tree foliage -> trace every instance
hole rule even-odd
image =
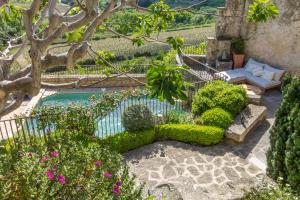
[[[268,153],[268,173],[273,179],[283,178],[284,181],[288,183],[295,189],[300,193],[300,77],[294,78],[287,77],[285,81],[285,86],[283,90],[283,100],[279,109],[276,114],[276,119],[274,124],[271,130],[271,147]]]
[[[255,0],[254,3],[249,6],[248,16],[248,20],[251,22],[266,22],[270,19],[275,19],[279,14],[279,10],[274,3],[273,3],[269,0]]]

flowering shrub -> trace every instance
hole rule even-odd
[[[119,154],[112,152],[102,145],[92,139],[82,135],[74,135],[72,136],[62,136],[54,141],[48,141],[46,146],[36,145],[32,147],[22,144],[20,150],[12,149],[9,153],[1,154],[0,173],[0,199],[141,199],[141,187],[134,187],[134,179],[129,177],[127,168],[123,163],[122,158]]]

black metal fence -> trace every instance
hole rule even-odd
[[[130,74],[145,74],[150,67],[150,65],[145,64],[141,64],[137,65],[116,65],[115,68],[105,66],[93,65],[84,65],[76,66],[72,69],[68,69],[64,66],[59,67],[50,71],[47,71],[43,72],[43,76],[53,77],[72,76],[83,76],[87,77],[89,76],[100,75],[107,76],[125,73]]]
[[[124,131],[124,127],[121,121],[124,110],[130,106],[139,104],[146,105],[153,113],[157,118],[164,116],[171,110],[179,112],[185,112],[187,109],[183,103],[177,100],[174,105],[172,105],[165,101],[161,102],[157,99],[153,99],[145,96],[136,97],[132,96],[120,102],[116,108],[106,116],[96,119],[94,123],[95,127],[94,137],[104,138],[108,136],[111,136]],[[22,141],[30,144],[34,142],[38,138],[43,138],[47,140],[51,137],[57,137],[55,129],[56,129],[55,125],[47,122],[47,125],[41,125],[42,121],[48,121],[44,119],[48,116],[44,116],[42,117],[23,117],[0,121],[0,140],[6,140],[9,145]]]

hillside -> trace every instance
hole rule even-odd
[[[200,2],[203,0],[166,0],[165,2],[171,6],[172,7],[186,7]],[[225,4],[225,0],[207,0],[207,2],[202,4],[201,3],[201,7],[212,7],[216,8],[217,7],[224,6]],[[140,0],[139,2],[141,6],[147,7],[148,6],[152,3],[156,1],[157,0]]]

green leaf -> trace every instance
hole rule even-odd
[[[251,4],[250,3],[249,8],[247,16],[249,22],[266,22],[270,19],[275,19],[279,14],[279,10],[274,3],[271,3],[270,0],[256,0]]]

